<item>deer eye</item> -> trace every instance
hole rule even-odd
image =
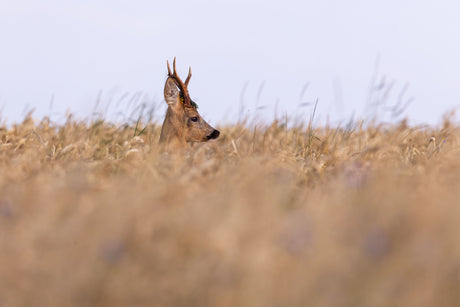
[[[198,121],[198,117],[192,117],[189,119],[193,122],[197,122]]]

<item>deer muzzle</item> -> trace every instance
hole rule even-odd
[[[213,139],[215,139],[219,137],[220,133],[218,130],[214,129],[212,133],[209,135],[207,137],[208,140]]]

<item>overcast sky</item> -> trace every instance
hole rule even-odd
[[[234,119],[242,112],[272,120],[274,113],[309,117],[313,105],[301,106],[318,100],[317,120],[340,121],[355,117],[369,117],[375,110],[383,118],[398,118],[398,108],[414,123],[438,123],[445,111],[460,107],[460,2],[452,0],[391,0],[253,1],[243,0],[221,1],[190,1],[50,0],[46,1],[0,0],[0,106],[3,120],[16,121],[23,118],[25,109],[35,109],[35,118],[50,114],[54,120],[62,119],[68,109],[82,119],[90,116],[101,92],[100,102],[128,113],[130,109],[129,100],[124,94],[143,93],[144,100],[159,104],[158,117],[164,115],[163,87],[166,76],[166,60],[177,56],[178,70],[185,79],[188,67],[192,65],[193,75],[189,87],[191,96],[199,104],[201,114],[213,124]],[[372,107],[377,101],[379,108]]]

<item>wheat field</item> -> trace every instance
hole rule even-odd
[[[64,124],[53,123],[47,118],[35,120],[28,115],[22,123],[0,126],[0,306],[460,306],[460,126],[447,117],[439,127],[410,126],[404,121],[394,124],[356,122],[345,127],[321,127],[277,121],[267,125],[244,122],[218,127],[222,134],[218,140],[164,153],[157,148],[161,125],[152,121],[140,126],[115,124],[105,120],[79,121],[70,116]]]

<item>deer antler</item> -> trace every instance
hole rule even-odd
[[[183,97],[184,101],[184,106],[192,108],[193,106],[192,102],[189,95],[187,87],[189,82],[192,75],[191,71],[191,67],[189,67],[189,73],[184,84],[177,74],[176,69],[176,58],[174,58],[173,65],[173,73],[171,73],[171,70],[169,65],[169,61],[167,61],[168,75],[168,77],[173,79],[178,87]]]

